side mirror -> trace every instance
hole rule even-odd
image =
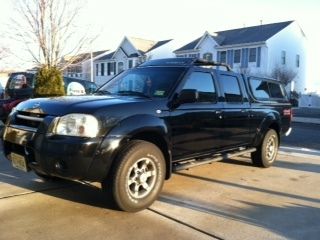
[[[198,91],[195,89],[183,89],[180,93],[177,98],[177,103],[180,104],[189,103],[193,103],[197,101],[198,99]]]

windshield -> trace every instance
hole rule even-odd
[[[183,73],[185,69],[184,67],[148,67],[144,68],[137,68],[128,70],[117,76],[98,89],[97,94],[103,94],[136,96],[152,98],[154,97],[158,97],[162,98],[167,97],[171,90],[174,85]]]

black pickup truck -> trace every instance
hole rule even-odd
[[[275,161],[281,136],[290,133],[291,107],[283,87],[278,81],[263,78],[246,76],[232,72],[227,65],[197,59],[183,58],[173,58],[149,61],[133,69],[123,72],[105,84],[92,96],[78,96],[42,99],[33,99],[20,103],[10,115],[4,129],[3,141],[5,154],[15,167],[25,171],[32,170],[45,179],[56,178],[97,181],[102,183],[102,188],[109,194],[120,209],[133,212],[141,210],[152,204],[159,194],[165,179],[169,179],[172,172],[236,156],[250,153],[254,166],[269,167]]]

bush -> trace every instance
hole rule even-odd
[[[37,97],[50,97],[61,96],[65,95],[64,83],[62,74],[61,73],[57,68],[53,67],[41,67],[36,75],[35,83],[34,96]]]

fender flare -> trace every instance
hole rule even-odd
[[[135,139],[139,139],[139,135],[140,136],[145,133],[159,137],[159,141],[153,143],[158,146],[163,153],[165,159],[166,165],[166,179],[170,178],[172,171],[172,162],[171,147],[169,139],[169,131],[167,126],[164,120],[160,118],[150,115],[144,114],[129,117],[118,122],[104,137],[100,146],[101,151],[104,151],[104,146],[109,146],[111,140],[116,142],[115,146],[109,160],[111,168],[119,152],[130,140]]]
[[[275,114],[273,111],[272,113],[270,113],[266,116],[264,118],[261,122],[259,126],[256,130],[255,137],[253,141],[253,146],[259,146],[263,139],[263,138],[270,127],[271,126],[276,126],[274,127],[279,136],[280,137],[280,130],[281,122],[279,114]],[[279,140],[281,139],[279,137]]]

